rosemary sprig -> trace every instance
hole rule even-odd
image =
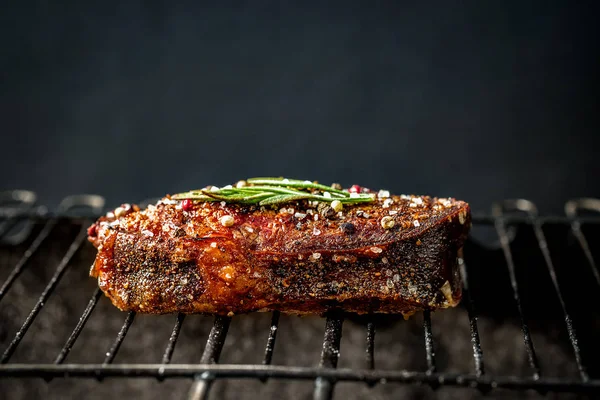
[[[279,186],[284,185],[288,187],[303,189],[314,189],[339,195],[341,197],[346,197],[350,194],[342,190],[335,189],[329,186],[324,185],[309,181],[296,180],[284,178],[251,178],[246,180],[247,182],[254,185],[266,185]]]
[[[370,202],[374,201],[374,195],[364,193],[354,194],[314,182],[283,178],[249,178],[243,185],[229,186],[222,188],[200,189],[172,195],[172,199],[181,200],[185,199],[209,202],[214,201],[222,201],[250,205],[275,205],[300,200],[307,200],[325,202],[332,202],[336,200],[343,204],[350,204]]]

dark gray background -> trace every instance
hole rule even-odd
[[[85,2],[67,7],[44,2],[4,2],[0,16],[0,115],[3,151],[0,160],[0,189],[25,188],[38,191],[42,202],[54,206],[64,195],[86,192],[106,195],[109,206],[213,184],[223,185],[244,177],[275,175],[387,188],[395,192],[455,196],[470,201],[474,209],[485,212],[493,200],[509,197],[528,197],[538,203],[543,211],[560,213],[565,199],[578,196],[599,196],[597,89],[598,53],[597,2],[544,1],[528,2],[512,1],[493,2],[314,2],[236,2],[232,5],[167,5],[156,2],[125,2],[117,6],[104,2]]]

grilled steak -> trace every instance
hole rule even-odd
[[[98,279],[99,286],[118,309],[157,314],[174,312],[222,314],[226,315],[267,310],[304,314],[321,314],[330,309],[359,313],[401,313],[407,316],[418,310],[452,307],[459,303],[462,294],[457,259],[471,225],[469,205],[461,201],[420,196],[380,196],[371,203],[346,206],[338,213],[329,206],[304,200],[273,206],[259,206],[220,202],[177,201],[168,196],[143,211],[135,206],[123,205],[100,219],[89,229],[89,239],[99,251],[89,274]]]

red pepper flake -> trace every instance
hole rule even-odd
[[[363,190],[362,189],[360,186],[355,184],[354,186],[353,184],[349,190],[350,193],[359,193]]]
[[[189,199],[186,199],[182,201],[182,209],[185,211],[190,211],[193,207],[193,201]]]
[[[91,237],[95,237],[97,234],[97,226],[94,222],[94,224],[90,226],[87,230],[87,235]]]

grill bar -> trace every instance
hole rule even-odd
[[[199,364],[217,364],[227,335],[231,320],[231,317],[216,316],[203,353]],[[207,399],[212,382],[214,378],[210,373],[204,372],[200,375],[196,375],[192,386],[189,393],[189,400],[196,400]]]
[[[436,371],[435,356],[433,338],[432,330],[431,325],[431,319],[430,310],[425,310],[423,313],[423,318],[424,334],[426,354],[427,366],[427,373],[430,374]]]
[[[20,219],[15,217],[15,215],[21,212],[31,212],[37,199],[36,193],[25,190],[10,190],[0,192],[0,211],[5,212],[6,214],[5,218],[0,219],[0,239],[3,239],[5,235],[9,233],[18,223]],[[19,234],[20,238],[25,238],[28,232],[23,232]],[[42,212],[46,211],[44,207],[35,211]]]
[[[541,226],[534,218],[537,213],[534,208],[528,210],[532,218],[532,222],[539,247],[542,253],[558,299],[562,309],[564,319],[568,333],[569,339],[571,343],[580,376],[583,381],[590,380],[581,359],[581,352],[579,347],[578,340],[573,323],[572,319],[567,309],[558,281],[555,269],[551,258],[546,239]]]
[[[180,332],[182,325],[185,319],[185,314],[179,312],[176,318],[176,322],[173,329],[166,348],[162,358],[162,365],[170,364],[174,351]],[[162,374],[163,369],[162,368],[157,378],[160,382],[165,378]]]
[[[162,358],[162,364],[169,364],[171,361],[177,341],[179,337],[180,331],[183,323],[185,319],[185,314],[179,313],[176,318],[176,322],[172,331],[169,341]]]
[[[262,363],[264,365],[270,365],[271,363],[274,350],[275,343],[277,335],[278,325],[280,317],[280,312],[275,310],[272,314],[270,329],[266,347],[265,352]]]
[[[521,302],[515,270],[515,266],[510,247],[509,240],[504,222],[499,218],[495,225],[508,268],[514,299],[519,313],[523,335],[525,345],[529,364],[532,369],[534,379],[539,379],[540,375],[540,368],[533,342],[527,321]],[[501,216],[503,211],[503,206],[495,204],[493,210],[493,215]]]
[[[109,350],[106,354],[103,364],[104,366],[111,364],[116,356],[128,332],[128,331],[134,320],[136,313],[130,310],[127,315],[125,320],[114,342]]]
[[[106,366],[102,364],[40,364],[36,365],[11,363],[6,365],[0,365],[0,376],[9,377],[46,377],[51,376],[56,378],[75,377],[84,377],[93,378],[99,375],[103,377],[124,377],[153,378],[157,376],[162,367],[165,377],[174,378],[191,378],[204,373],[221,378],[252,378],[297,379],[312,380],[318,377],[340,381],[381,381],[403,383],[422,383],[429,384],[441,381],[448,385],[467,387],[478,385],[500,388],[521,390],[530,389],[541,391],[587,393],[600,394],[600,380],[594,379],[586,381],[557,378],[524,378],[516,376],[482,376],[442,373],[425,374],[425,372],[321,368],[322,367],[308,367],[220,364],[171,364],[165,366],[161,364],[116,364]]]
[[[571,229],[581,248],[582,249],[598,285],[600,285],[600,272],[592,254],[589,244],[581,229],[581,219],[577,219],[579,209],[600,213],[600,199],[580,199],[578,200],[573,200],[566,203],[565,208],[565,212],[571,220]]]
[[[12,229],[16,226],[19,221],[19,219],[15,218],[10,218],[1,225],[0,226],[0,239],[1,239]]]
[[[66,271],[72,258],[80,248],[86,238],[87,234],[85,227],[82,228],[69,248],[67,252],[59,264],[56,271],[49,282],[38,300],[27,318],[5,351],[0,359],[0,364],[7,363],[22,340],[31,325],[45,304],[45,303],[56,287],[61,278]]]
[[[78,322],[76,326],[67,340],[54,362],[56,364],[61,364],[65,360],[88,320],[90,315],[95,308],[100,297],[102,292],[98,287],[94,292],[94,293]]]
[[[588,242],[580,228],[580,226],[578,223],[574,222],[572,226],[572,231],[579,243],[582,249],[598,285],[600,285],[600,273],[597,266],[590,249]]]
[[[278,325],[280,317],[280,311],[273,311],[272,316],[269,333],[265,350],[265,353],[262,362],[263,365],[270,365],[272,361],[272,358],[274,350],[275,343],[277,335]],[[268,380],[265,378],[260,380],[264,383]]]
[[[15,266],[0,289],[0,302],[12,285],[27,265],[28,262],[33,255],[47,238],[57,223],[57,219],[50,219],[45,225]]]
[[[466,300],[465,305],[466,306],[469,320],[472,348],[473,348],[473,355],[475,366],[475,372],[477,377],[482,376],[485,372],[484,361],[479,334],[477,322],[477,316],[469,288],[467,267],[461,254],[458,261],[459,263],[459,268],[463,284],[463,296]]]
[[[376,334],[374,321],[372,319],[367,322],[366,346],[366,360],[367,368],[371,370],[375,368],[374,345],[375,339],[375,334]]]
[[[342,314],[332,312],[327,317],[323,345],[319,367],[322,368],[330,368],[335,369],[337,366],[344,318]],[[335,381],[318,377],[315,381],[315,385],[313,397],[316,400],[332,399]]]

